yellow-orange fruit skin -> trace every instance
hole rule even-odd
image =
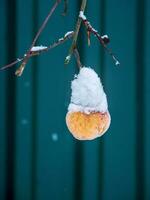
[[[91,140],[101,136],[106,132],[110,125],[110,122],[111,120],[109,112],[101,113],[102,112],[97,112],[88,114],[80,112],[68,112],[66,116],[66,123],[69,130],[76,139],[81,140]]]

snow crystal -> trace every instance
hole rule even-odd
[[[73,31],[68,31],[64,36],[65,37],[69,37],[67,36],[73,33]]]
[[[38,51],[43,50],[47,48],[48,47],[44,46],[40,45],[42,46],[36,46],[32,47],[31,51]]]
[[[119,61],[116,61],[115,65],[117,66],[120,65]]]
[[[80,11],[79,16],[82,20],[86,20],[86,16],[84,15],[83,11]]]
[[[58,139],[58,134],[57,133],[53,133],[51,136],[53,141],[55,141],[55,143]]]
[[[26,118],[22,118],[24,119],[21,119],[21,124],[23,125],[27,125],[28,124],[28,120]]]
[[[79,73],[72,82],[71,87],[72,91],[71,102],[68,108],[68,111],[71,112],[79,112],[77,111],[83,112],[88,114],[91,112],[106,112],[108,108],[106,95],[103,89],[103,87],[100,79],[94,70],[90,68],[84,67],[82,67]]]

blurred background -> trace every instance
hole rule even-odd
[[[88,0],[86,15],[93,26],[102,34],[108,34],[111,41],[109,45],[121,63],[121,67],[116,67],[111,58],[104,50],[94,36],[91,37],[91,46],[87,47],[86,28],[82,27],[78,43],[82,63],[93,68],[101,77],[108,100],[112,121],[109,131],[102,137],[92,141],[78,141],[72,137],[65,124],[65,117],[70,99],[71,92],[70,88],[71,82],[78,70],[74,57],[68,66],[64,66],[64,61],[71,43],[70,41],[40,56],[30,59],[22,77],[18,78],[14,76],[16,66],[8,70],[0,72],[0,200],[150,200],[150,133],[149,129],[150,121],[150,70],[150,26],[149,22],[150,16],[150,0],[102,0],[94,1]],[[34,36],[55,1],[51,0],[0,0],[0,67],[23,55],[29,47]],[[58,7],[38,41],[36,45],[49,45],[69,31],[74,29],[80,5],[81,0],[69,0],[68,14],[65,18],[61,14],[63,10],[63,1]]]

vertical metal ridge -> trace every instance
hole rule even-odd
[[[102,138],[99,142],[99,150],[100,154],[98,163],[99,163],[98,180],[97,192],[98,191],[97,199],[101,199],[102,200],[103,198],[103,191],[104,175],[104,139]],[[106,6],[106,2],[105,0],[101,0],[100,18],[100,27],[101,33],[99,34],[104,34],[105,28],[105,18]],[[105,84],[105,68],[104,64],[105,65],[104,49],[100,44],[100,50],[99,48],[100,54],[100,71],[101,79],[103,83],[104,86]]]
[[[6,194],[5,199],[8,200],[13,200],[14,198],[14,191],[15,167],[15,139],[16,125],[15,127],[16,122],[16,118],[15,114],[16,110],[16,78],[14,75],[14,71],[9,70],[6,72],[7,76],[6,91],[7,89],[6,98],[6,102],[7,100],[6,107],[7,105],[6,112],[6,117],[5,121],[6,131],[6,168],[7,166],[6,173]],[[6,18],[7,29],[6,33],[7,37],[7,43],[6,41],[7,47],[7,58],[8,62],[16,57],[16,6],[16,1],[14,0],[7,0],[6,4],[7,6],[7,20]]]
[[[145,49],[144,45],[145,37],[145,0],[141,1],[142,0],[138,0],[137,5],[137,21],[136,48],[136,65],[137,69],[136,90],[136,101],[137,99],[136,106],[136,112],[137,134],[137,138],[136,143],[137,141],[136,152],[136,175],[137,179],[136,190],[137,197],[135,198],[138,200],[145,199],[145,181],[144,172],[145,168],[144,163],[145,163],[144,156],[144,150],[145,130],[145,104],[144,97],[145,99],[144,92],[144,84],[145,72],[144,61]]]
[[[101,30],[100,34],[103,35],[105,31],[105,18],[106,6],[106,2],[105,0],[101,0],[101,4],[100,15],[100,32]],[[105,70],[104,63],[105,65],[105,60],[104,56],[106,52],[105,51],[102,45],[100,43],[100,70],[101,78],[104,82],[105,81],[104,78],[105,74]]]
[[[83,143],[80,141],[76,141],[75,146],[75,191],[74,189],[75,194],[74,195],[74,199],[82,200],[83,198],[83,158],[84,160],[83,151]],[[81,62],[84,63],[84,42],[85,34],[83,30],[83,27],[81,26],[79,35],[78,40],[78,47],[81,59]],[[78,14],[81,5],[81,1],[79,0],[77,2],[77,12]]]
[[[76,141],[75,148],[75,187],[74,187],[75,189],[74,200],[82,200],[83,198],[83,170],[82,172],[83,166],[83,146],[82,142]]]
[[[32,138],[32,159],[31,164],[32,168],[31,173],[32,184],[31,193],[31,198],[32,200],[36,200],[37,180],[37,107],[38,89],[38,80],[37,82],[38,76],[38,71],[37,64],[38,66],[37,58],[33,58],[35,59],[32,62],[32,97],[31,95],[32,101]],[[39,18],[38,13],[39,4],[38,0],[33,0],[33,14],[32,18],[33,24],[33,31],[32,29],[33,34],[33,38],[34,38],[37,31],[39,27],[38,26],[38,22]]]

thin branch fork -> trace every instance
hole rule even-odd
[[[30,49],[28,60],[31,57],[39,55],[42,53],[46,52],[66,42],[67,40],[72,38],[74,34],[74,32],[72,31],[67,32],[63,37],[62,37],[57,40],[57,41],[50,45],[45,47],[41,48],[43,46],[35,46],[35,47],[37,50],[32,51],[34,50],[32,50],[34,48],[34,47],[33,46],[31,50]],[[4,70],[13,66],[17,64],[18,63],[22,62],[27,56],[25,53],[24,57],[18,58],[13,62],[1,68],[0,69],[0,70]]]
[[[65,64],[69,64],[69,63],[71,59],[72,53],[73,55],[74,50],[76,47],[77,40],[81,24],[82,20],[78,15],[78,21],[77,19],[76,27],[74,33],[74,35],[71,46],[69,50],[69,52],[66,58],[65,59]],[[82,0],[80,11],[82,11],[84,13],[85,8],[87,3],[87,0]]]
[[[106,37],[100,35],[97,30],[93,28],[89,21],[88,21],[86,17],[81,10],[79,16],[82,20],[82,21],[86,28],[89,36],[91,32],[92,33],[93,33],[98,39],[101,44],[112,58],[114,60],[115,64],[116,65],[120,65],[120,63],[113,53],[111,49],[108,48],[106,44],[109,43],[109,39],[107,35]]]
[[[21,66],[19,67],[15,73],[17,76],[21,76],[26,65],[28,61],[31,56],[30,57],[31,51],[31,50],[35,44],[40,35],[45,27],[47,25],[48,21],[54,12],[58,5],[61,1],[62,0],[56,0],[53,6],[50,10],[47,16],[42,24],[35,37],[33,40],[33,41],[29,49],[26,54],[26,55],[23,59]]]
[[[102,45],[113,59],[114,60],[116,65],[120,64],[113,53],[112,52],[107,46],[106,44],[109,43],[109,38],[106,36],[101,36],[98,32],[98,31],[93,28],[88,20],[87,20],[85,14],[84,16],[84,12],[87,2],[87,0],[82,0],[80,11],[76,25],[75,31],[67,32],[63,37],[59,39],[51,45],[43,47],[44,46],[35,46],[35,44],[40,35],[44,29],[48,22],[48,21],[56,9],[61,0],[56,0],[53,6],[42,24],[35,37],[29,49],[25,55],[24,53],[24,57],[18,58],[13,62],[1,68],[0,70],[4,70],[13,66],[18,63],[22,62],[22,63],[18,69],[17,69],[15,74],[18,76],[21,76],[26,65],[28,61],[31,57],[36,56],[42,53],[52,49],[62,44],[67,40],[71,38],[73,38],[71,47],[70,47],[68,55],[65,60],[65,64],[68,64],[71,58],[72,53],[75,56],[79,69],[83,66],[80,60],[80,56],[76,45],[80,27],[82,21],[85,26],[87,30],[88,36],[88,44],[90,44],[90,34],[93,33],[98,39]],[[64,0],[64,5],[67,11],[67,8],[68,0]]]

